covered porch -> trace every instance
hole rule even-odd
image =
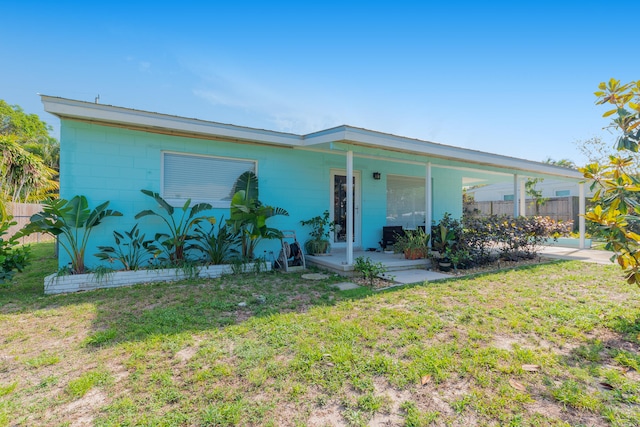
[[[415,269],[427,269],[431,267],[431,261],[427,259],[407,260],[403,254],[388,253],[375,251],[367,251],[358,248],[353,249],[352,256],[354,260],[360,257],[368,258],[375,263],[381,262],[391,275],[395,271],[401,271]],[[349,263],[347,260],[348,253],[346,248],[332,249],[331,253],[322,255],[305,255],[306,262],[308,266],[313,266],[335,273],[346,276],[357,274],[354,270],[354,262]]]
[[[329,206],[333,206],[332,219],[340,218],[340,234],[333,233],[332,254],[325,256],[308,257],[311,264],[344,274],[353,270],[354,261],[360,256],[370,257],[374,262],[381,262],[388,268],[423,268],[428,261],[406,261],[401,254],[389,254],[372,251],[378,248],[383,226],[402,225],[405,230],[436,223],[447,212],[457,219],[463,215],[462,196],[464,186],[488,184],[507,181],[511,183],[514,197],[514,218],[534,213],[526,211],[526,198],[525,185],[528,179],[553,178],[580,183],[579,248],[585,248],[584,234],[585,192],[582,174],[578,171],[544,163],[470,150],[344,126],[305,136],[305,150],[342,156],[342,191],[338,192],[337,187],[332,187],[332,196],[339,193],[340,209],[332,197]],[[400,204],[390,200],[407,184],[414,187],[410,197],[415,202],[408,213],[394,209]]]

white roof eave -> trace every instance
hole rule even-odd
[[[354,144],[374,148],[390,150],[412,154],[416,154],[478,165],[496,167],[502,169],[510,169],[530,173],[541,174],[573,179],[585,179],[579,171],[554,165],[506,156],[440,144],[426,141],[387,134],[346,126],[335,128],[304,136],[305,146],[310,146],[328,143],[335,143]]]
[[[40,95],[46,111],[61,118],[78,120],[157,132],[196,137],[219,138],[236,141],[243,141],[287,147],[311,147],[329,144],[350,144],[409,154],[414,154],[483,166],[572,179],[583,179],[583,175],[578,171],[548,164],[446,145],[348,126],[341,126],[302,136],[294,134],[239,126],[126,108],[44,95]]]
[[[145,129],[177,132],[236,140],[260,142],[270,144],[289,146],[298,146],[302,144],[302,137],[298,135],[244,127],[201,120],[131,109],[107,105],[40,95],[46,111],[61,118],[75,119],[99,123],[122,125]]]

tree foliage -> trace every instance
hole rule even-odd
[[[45,201],[43,211],[32,216],[29,223],[13,237],[17,238],[38,232],[49,234],[53,236],[61,236],[65,238],[57,240],[71,260],[70,273],[79,274],[85,273],[85,254],[90,235],[94,228],[101,224],[105,218],[123,215],[118,211],[107,209],[109,202],[105,202],[90,210],[87,198],[81,195],[68,200],[62,199]]]
[[[265,205],[259,200],[258,180],[256,175],[252,172],[245,172],[236,181],[230,209],[230,218],[225,221],[232,231],[240,235],[241,245],[241,254],[244,259],[254,259],[254,251],[259,241],[263,239],[277,239],[282,237],[280,230],[268,226],[266,222],[269,218],[280,215],[289,216],[288,212],[282,208]]]
[[[640,190],[640,178],[637,173],[637,163],[634,156],[638,151],[640,140],[640,80],[624,84],[615,79],[600,83],[599,90],[595,92],[597,105],[609,104],[615,107],[603,113],[603,117],[612,117],[612,121],[608,127],[618,133],[616,144],[617,153],[609,156],[606,162],[593,162],[580,169],[586,178],[593,181],[592,190],[596,190],[593,198],[594,206],[585,216],[587,220],[594,222],[601,229],[607,240],[606,248],[615,252],[613,257],[625,272],[628,283],[640,285],[640,236],[637,232],[640,218],[640,206],[637,195]]]
[[[18,105],[11,105],[0,99],[0,206],[4,206],[4,201],[20,202],[39,201],[56,195],[58,187],[57,178],[57,173],[59,161],[59,145],[57,140],[50,136],[51,127],[44,122],[35,114],[27,114]]]
[[[567,168],[572,169],[577,169],[577,167],[575,163],[571,160],[566,158],[562,158],[557,160],[550,157],[547,157],[544,161],[544,163]]]
[[[40,157],[25,150],[18,142],[14,135],[0,135],[0,199],[4,201],[21,202],[39,201],[47,198],[58,190],[58,182],[54,179],[57,175],[56,171],[46,165]]]

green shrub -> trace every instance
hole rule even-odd
[[[152,191],[143,189],[141,192],[154,200],[161,210],[158,212],[148,209],[140,212],[135,216],[137,220],[146,216],[154,216],[160,218],[167,226],[169,233],[156,233],[154,239],[158,242],[166,257],[164,260],[179,265],[184,263],[186,257],[185,250],[188,245],[188,242],[194,239],[192,231],[196,225],[203,221],[210,220],[210,216],[197,214],[212,209],[212,205],[205,203],[198,203],[192,206],[189,198],[180,209],[181,213],[178,220],[174,216],[176,209],[168,202],[157,193]]]
[[[60,246],[67,254],[71,261],[71,273],[76,274],[85,273],[85,252],[92,230],[103,222],[105,218],[123,215],[118,211],[107,209],[109,201],[103,203],[91,210],[86,197],[81,195],[77,195],[70,199],[46,200],[43,205],[43,211],[31,216],[30,221],[16,236],[28,235],[36,232],[49,234],[53,236],[63,236],[58,241]]]
[[[205,224],[210,223],[210,227],[208,231],[199,224],[195,229],[194,237],[195,243],[189,247],[203,253],[206,262],[209,262],[215,265],[228,262],[233,256],[238,254],[237,247],[240,241],[240,237],[238,232],[234,232],[231,227],[226,224],[223,216],[216,228],[215,223],[215,218],[212,218],[208,221],[204,222]]]
[[[536,255],[539,248],[547,239],[567,235],[571,232],[573,222],[559,222],[547,217],[524,217],[512,218],[505,215],[492,215],[487,217],[471,217],[463,219],[464,229],[462,236],[462,245],[468,247],[473,256],[477,259],[491,258],[491,253],[495,248],[499,249],[501,257],[505,259],[516,260],[520,258],[531,258]]]
[[[16,271],[21,272],[28,263],[29,259],[30,248],[26,246],[20,246],[16,237],[5,239],[2,237],[7,234],[8,230],[11,226],[16,225],[16,221],[12,221],[12,216],[2,218],[0,222],[0,283],[11,280]]]
[[[122,264],[124,270],[139,270],[143,261],[148,259],[154,252],[158,250],[153,240],[145,240],[145,235],[140,233],[137,223],[129,232],[125,231],[124,235],[117,231],[113,231],[114,239],[116,243],[116,247],[110,246],[98,246],[100,252],[95,254],[97,258],[111,263],[116,260]]]
[[[387,269],[382,262],[374,263],[369,257],[365,257],[359,256],[355,261],[354,270],[361,273],[366,280],[368,280],[371,287],[373,284],[373,280],[377,277],[385,273]]]

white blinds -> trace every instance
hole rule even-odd
[[[244,172],[249,171],[255,172],[256,166],[254,161],[241,160],[206,156],[202,156],[174,153],[164,153],[163,184],[163,198],[168,199],[191,199],[195,201],[206,201],[211,202],[231,200],[233,186],[238,177]]]
[[[417,228],[418,226],[425,225],[425,178],[387,175],[387,217],[386,226],[399,225],[405,228]]]

